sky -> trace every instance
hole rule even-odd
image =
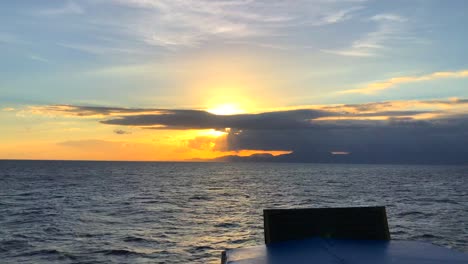
[[[466,33],[468,2],[464,0],[402,0],[388,1],[366,0],[297,0],[293,1],[257,0],[20,0],[0,2],[0,159],[155,160],[200,160],[232,155],[272,154],[279,161],[380,163],[468,163],[468,37]]]

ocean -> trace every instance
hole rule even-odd
[[[267,208],[279,208],[386,205],[392,239],[427,241],[468,253],[468,166],[362,165],[254,163],[185,163],[125,162],[33,161],[0,161],[0,263],[219,263],[222,249],[263,244],[263,230],[262,209]]]

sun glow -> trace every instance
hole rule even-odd
[[[216,137],[224,136],[224,135],[228,134],[229,131],[228,130],[224,131],[212,129],[208,129],[210,130],[201,130],[203,131],[199,132],[199,135],[205,136]]]
[[[209,112],[218,115],[232,115],[244,113],[246,112],[238,105],[233,103],[227,103],[225,104],[221,104],[207,110]]]

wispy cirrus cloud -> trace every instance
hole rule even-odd
[[[144,52],[142,51],[137,49],[118,47],[112,47],[102,45],[90,44],[86,44],[66,43],[58,43],[57,45],[71,49],[81,51],[88,53],[97,55],[116,54],[128,54],[130,55],[141,54]]]
[[[245,0],[241,1],[181,0],[121,0],[77,1],[69,0],[63,2],[61,6],[48,6],[35,11],[35,14],[47,16],[81,15],[86,16],[85,22],[79,26],[93,32],[101,32],[100,38],[75,41],[56,41],[59,46],[97,55],[112,54],[124,54],[129,55],[145,53],[161,48],[171,51],[183,48],[198,47],[208,43],[218,42],[231,43],[241,42],[266,48],[283,49],[310,47],[309,43],[280,43],[279,38],[304,31],[312,31],[316,28],[352,20],[359,15],[359,11],[365,8],[364,0],[331,1],[327,0],[299,0],[292,2],[288,2],[276,0],[268,1],[259,1]],[[112,42],[102,41],[107,37],[116,41]],[[102,10],[113,10],[112,16]]]
[[[65,116],[69,117],[92,118],[99,118],[113,116],[121,116],[141,114],[158,114],[166,112],[168,110],[160,109],[136,108],[108,107],[100,106],[86,106],[64,105],[45,105],[41,106],[29,106],[25,109],[21,110],[22,113],[30,113],[38,115],[49,116]]]
[[[309,1],[303,0],[291,2],[277,1],[215,1],[203,0],[199,1],[185,0],[120,0],[112,2],[124,6],[133,8],[141,15],[129,19],[125,24],[129,32],[136,34],[148,44],[156,46],[161,46],[172,49],[180,47],[197,46],[210,39],[240,40],[250,38],[280,35],[285,34],[284,28],[292,28],[300,26],[321,26],[338,23],[352,18],[355,12],[363,8],[362,1],[331,1],[317,0]]]
[[[37,55],[31,55],[28,57],[32,60],[44,63],[50,63],[50,60],[47,59],[41,56]]]
[[[458,71],[448,71],[434,72],[429,74],[417,76],[403,76],[391,78],[387,80],[376,82],[370,83],[365,86],[361,88],[340,91],[337,93],[344,94],[372,94],[398,86],[396,85],[411,83],[428,81],[441,79],[460,78],[468,78],[468,70],[462,70]]]
[[[337,10],[329,13],[323,16],[322,19],[318,21],[316,25],[322,25],[333,24],[345,21],[352,18],[353,17],[355,12],[364,8],[363,6],[356,6],[348,9]]]
[[[441,110],[445,111],[446,110],[452,111],[465,110],[465,112],[468,112],[468,99],[453,98],[446,100],[403,100],[376,102],[356,104],[346,104],[326,106],[318,106],[322,110],[332,111],[354,113],[379,113],[387,111],[402,111],[428,109],[433,109],[434,111]]]
[[[373,31],[366,34],[360,38],[352,42],[351,46],[341,49],[324,49],[321,51],[328,53],[345,56],[360,57],[370,57],[379,55],[379,52],[385,48],[385,43],[395,38],[399,38],[404,31],[404,24],[408,19],[396,14],[388,14],[386,13],[373,16],[367,20],[376,23],[376,30]]]
[[[69,0],[68,1],[64,1],[64,2],[65,3],[60,6],[48,8],[43,9],[38,11],[38,14],[43,15],[71,15],[82,14],[84,13],[84,9],[79,5],[73,1]]]

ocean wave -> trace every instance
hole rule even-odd
[[[110,249],[108,250],[97,251],[94,253],[99,253],[104,255],[123,256],[143,256],[147,254],[125,249]]]
[[[62,260],[66,259],[70,260],[74,260],[78,259],[78,257],[68,252],[63,252],[56,249],[38,249],[40,250],[35,250],[19,254],[15,257],[37,257],[35,256],[42,257],[52,257],[56,259]]]
[[[125,242],[153,242],[150,240],[145,238],[133,236],[128,236],[122,239]]]
[[[13,239],[9,240],[0,240],[0,251],[9,252],[7,251],[14,250],[21,250],[27,248],[28,248],[31,246],[29,242],[26,240]]]
[[[406,211],[396,214],[400,217],[412,216],[421,217],[429,217],[435,214],[431,213],[427,213],[418,211]]]
[[[233,228],[241,226],[238,223],[226,222],[224,223],[215,224],[214,227],[227,228]]]

